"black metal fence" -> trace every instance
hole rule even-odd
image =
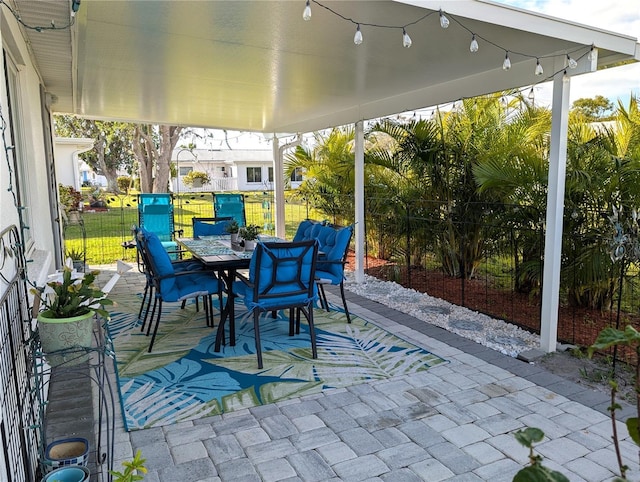
[[[366,270],[368,274],[400,284],[538,332],[540,328],[544,231],[544,213],[535,207],[480,203],[442,202],[429,200],[378,199],[370,197],[366,199]],[[561,294],[558,331],[561,341],[589,346],[603,327],[635,323],[635,315],[639,310],[635,272],[624,273],[621,309],[619,317],[615,299],[611,298],[609,306],[593,309],[576,306],[564,290]],[[123,249],[122,242],[131,239],[131,226],[138,223],[137,206],[124,197],[109,198],[109,212],[84,213],[87,251],[92,255],[86,260],[90,265],[110,263],[117,259],[135,260],[135,250]],[[182,229],[185,236],[191,236],[191,217],[213,217],[213,198],[211,193],[184,193],[174,199],[176,229]],[[246,222],[260,225],[267,234],[273,233],[275,221],[273,191],[245,193]],[[286,193],[285,220],[287,236],[292,237],[300,220],[307,218],[323,219],[326,215],[318,213],[311,204]],[[352,200],[342,197],[335,200],[336,212],[354,204]],[[576,265],[572,251],[563,253],[563,266]],[[77,236],[67,236],[69,245],[80,242]],[[354,219],[328,219],[332,222],[347,223]],[[612,295],[618,296],[619,290],[612,290]]]
[[[31,338],[29,304],[24,276],[24,258],[16,227],[12,226],[0,232],[0,248],[1,283],[5,290],[0,302],[0,437],[2,444],[2,457],[0,457],[0,479],[12,482],[30,482],[36,480],[36,475],[40,442],[39,427],[41,423],[39,406],[33,385],[34,363],[29,342]]]

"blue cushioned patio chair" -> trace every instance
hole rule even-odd
[[[174,211],[173,200],[171,194],[155,194],[144,193],[138,195],[138,225],[157,235],[165,249],[169,252],[172,259],[179,259],[180,253],[177,244],[174,240],[176,234],[181,234],[181,231],[176,231],[174,227]]]
[[[258,243],[251,260],[248,278],[239,274],[239,281],[233,282],[233,293],[244,298],[244,303],[253,314],[256,352],[259,368],[263,369],[260,335],[260,313],[289,308],[289,337],[294,335],[294,309],[299,324],[300,311],[304,314],[308,322],[313,358],[317,358],[316,338],[313,317],[313,306],[317,297],[317,290],[315,282],[315,270],[318,247],[316,240],[297,242]],[[218,328],[217,338],[224,338],[224,328],[221,323]]]
[[[208,217],[193,217],[192,219],[193,235],[194,239],[202,236],[223,235],[227,234],[226,229],[229,224],[234,218],[229,216],[230,217],[216,217],[212,218]]]
[[[138,235],[142,229],[134,225],[132,230],[136,243],[134,244],[138,251],[139,267],[145,276],[145,285],[144,292],[138,315],[138,320],[142,321],[141,331],[144,331],[146,323],[151,305],[151,301],[153,297],[154,287],[150,270],[146,266],[143,261],[143,257],[140,248],[141,244],[138,240]],[[172,264],[175,271],[200,271],[204,269],[204,265],[196,259],[191,259],[187,260],[172,260]],[[199,311],[199,307],[198,298],[196,298],[196,311]],[[183,301],[182,307],[183,309],[187,301]],[[142,315],[144,310],[144,319]]]
[[[157,307],[157,316],[152,337],[150,341],[148,352],[151,353],[160,322],[163,302],[181,302],[191,298],[203,296],[207,326],[213,326],[213,312],[211,296],[217,293],[222,307],[222,292],[223,284],[213,272],[201,270],[195,271],[176,271],[170,258],[157,235],[142,229],[138,233],[137,241],[144,262],[150,274],[155,294],[151,317],[147,330],[147,335],[149,335]]]
[[[213,193],[214,215],[216,217],[231,217],[236,220],[240,227],[246,226],[246,219],[244,195],[240,194],[222,193]]]
[[[331,226],[327,225],[318,233],[318,239],[322,253],[318,260],[316,274],[316,280],[318,286],[321,303],[328,312],[329,307],[324,289],[324,284],[339,285],[343,305],[348,322],[351,323],[350,314],[347,307],[344,288],[344,269],[347,257],[348,249],[353,232],[353,227],[349,226],[337,229]]]

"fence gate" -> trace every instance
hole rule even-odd
[[[36,470],[38,462],[39,433],[39,409],[37,399],[33,390],[33,360],[30,355],[31,319],[25,277],[24,253],[15,225],[0,232],[0,307],[0,480],[11,482],[31,482],[36,480]]]

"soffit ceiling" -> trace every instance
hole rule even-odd
[[[402,30],[362,26],[364,41],[359,47],[352,42],[356,26],[312,2],[312,19],[308,23],[302,20],[303,1],[82,0],[75,25],[65,32],[26,32],[47,90],[54,97],[53,110],[95,118],[267,132],[306,132],[420,108],[484,93],[530,85],[542,79],[534,75],[535,59],[524,57],[517,52],[539,56],[546,76],[563,69],[567,51],[580,58],[579,67],[567,73],[575,75],[624,60],[639,59],[636,39],[482,1],[321,1],[340,15],[364,23],[401,26],[433,13],[419,23],[406,29],[414,42],[411,48],[402,48]],[[71,5],[57,0],[17,0],[17,8],[25,22],[48,25],[53,17],[68,18]],[[441,7],[451,18],[449,29],[441,29],[437,12]],[[479,34],[480,51],[469,53],[470,31]],[[586,54],[593,43],[600,49],[597,61],[587,62]],[[509,49],[512,67],[508,72],[502,70],[505,49]]]

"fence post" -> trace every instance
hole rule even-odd
[[[406,238],[407,248],[406,252],[407,274],[407,284],[408,288],[412,288],[411,277],[411,236],[410,209],[409,204],[406,204],[406,232],[407,230]]]

